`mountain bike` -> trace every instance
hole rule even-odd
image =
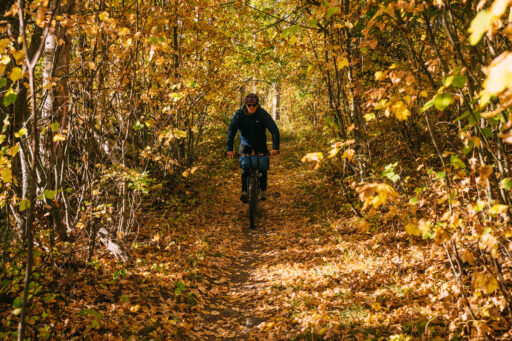
[[[248,157],[249,165],[249,170],[245,170],[249,172],[247,180],[247,191],[249,210],[249,216],[250,228],[253,229],[255,228],[255,218],[257,210],[257,205],[260,187],[260,168],[266,161],[266,166],[268,170],[268,157],[261,155],[255,155],[251,156],[247,154],[242,154],[241,157]]]

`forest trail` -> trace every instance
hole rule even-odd
[[[172,312],[166,319],[168,327],[160,321],[152,336],[173,335],[179,339],[204,340],[243,340],[247,339],[268,340],[310,339],[317,338],[352,339],[398,335],[406,332],[418,335],[431,335],[428,328],[436,328],[435,321],[428,321],[428,313],[421,306],[429,287],[424,277],[411,270],[421,265],[421,271],[430,266],[427,277],[437,276],[440,264],[424,261],[433,257],[437,251],[410,244],[406,236],[398,237],[393,233],[377,230],[370,233],[361,233],[353,222],[349,209],[335,202],[340,196],[333,187],[327,191],[310,166],[302,165],[292,143],[285,143],[279,157],[272,159],[269,174],[269,199],[261,205],[256,229],[249,230],[247,208],[239,200],[240,174],[237,161],[225,161],[224,167],[209,175],[205,171],[202,179],[194,181],[199,191],[195,204],[196,208],[188,211],[179,224],[187,229],[173,232],[174,263],[181,263],[178,280],[173,287],[167,280],[165,292],[178,292],[178,306],[162,308]],[[415,248],[417,257],[406,257],[408,247]],[[145,256],[160,258],[157,252]]]
[[[284,320],[288,312],[282,311],[280,306],[272,304],[275,298],[270,295],[272,289],[282,286],[287,274],[275,270],[282,259],[282,252],[293,247],[290,243],[294,238],[288,234],[296,234],[295,228],[300,230],[301,222],[305,222],[304,209],[298,205],[297,178],[301,176],[298,172],[294,172],[293,162],[289,144],[283,144],[280,156],[271,159],[271,168],[269,172],[269,199],[265,202],[259,202],[256,229],[249,229],[247,206],[239,202],[240,186],[240,170],[236,167],[224,174],[225,179],[216,182],[218,187],[211,198],[204,198],[209,202],[207,217],[215,217],[213,228],[226,238],[225,244],[212,245],[211,253],[218,254],[229,254],[227,263],[223,271],[213,275],[213,284],[210,294],[201,313],[203,321],[195,325],[192,330],[209,339],[246,339],[261,332],[262,327],[272,326],[276,320]]]

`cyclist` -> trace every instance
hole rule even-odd
[[[247,94],[244,106],[235,113],[229,126],[227,137],[227,147],[226,149],[228,158],[234,158],[233,147],[235,135],[240,129],[240,143],[239,154],[251,154],[252,150],[257,155],[263,155],[268,156],[269,152],[267,146],[266,129],[269,130],[272,136],[272,142],[273,146],[270,155],[274,156],[278,154],[280,141],[278,127],[270,114],[259,105],[259,97],[255,94]],[[242,170],[241,180],[242,184],[242,193],[240,199],[242,202],[247,203],[247,180],[249,173]],[[262,170],[260,180],[261,200],[266,200],[267,178],[267,172]]]

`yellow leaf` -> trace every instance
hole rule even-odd
[[[9,64],[10,60],[11,60],[9,56],[6,55],[4,56],[0,59],[0,64],[5,65]]]
[[[130,306],[130,311],[134,313],[139,311],[140,309],[140,305],[136,305],[131,307]]]
[[[473,275],[472,280],[472,284],[475,289],[478,289],[490,294],[499,289],[499,285],[497,281],[494,277],[494,276],[488,273],[476,272]]]
[[[511,0],[495,0],[493,4],[490,9],[491,14],[495,17],[498,18],[502,16],[505,12],[510,1]]]
[[[348,59],[346,57],[342,57],[342,58],[338,60],[338,62],[337,66],[338,70],[340,70],[345,67],[349,65]]]
[[[313,161],[320,162],[323,158],[323,153],[319,152],[315,152],[317,153],[309,153],[304,156],[301,160],[301,162]]]
[[[407,119],[411,114],[406,105],[403,101],[399,101],[392,104],[391,109],[396,118],[402,121]]]
[[[0,169],[0,176],[2,177],[2,181],[5,183],[7,183],[11,182],[12,178],[12,173],[10,168],[5,167],[5,168]]]
[[[382,307],[380,303],[379,302],[375,302],[371,304],[371,306],[375,311],[379,311],[382,310]]]
[[[405,227],[405,229],[407,233],[415,236],[419,236],[421,235],[421,231],[419,230],[418,225],[410,222]]]
[[[490,214],[492,215],[496,215],[506,213],[509,207],[508,205],[497,204],[497,205],[492,206],[490,209]]]
[[[390,185],[382,183],[370,183],[362,186],[357,189],[358,194],[361,201],[364,202],[363,210],[371,206],[376,209],[377,209],[382,205],[386,203],[389,198],[392,201],[394,201],[398,198],[398,194]]]
[[[9,76],[10,79],[14,82],[22,78],[23,77],[23,73],[21,69],[17,67],[13,68]]]
[[[105,12],[100,13],[99,18],[101,21],[105,21],[108,20],[109,16],[109,14],[108,13],[104,11]]]
[[[385,79],[386,77],[385,73],[381,71],[377,71],[375,74],[375,80],[380,81]]]
[[[361,233],[367,233],[370,229],[370,223],[365,219],[361,219],[358,223],[357,221],[358,228]]]
[[[491,234],[489,233],[485,233],[487,234],[482,235],[480,239],[479,247],[486,250],[486,251],[490,253],[493,258],[497,258],[498,256],[498,242],[496,238]]]
[[[424,90],[423,89],[420,93],[420,96],[424,98],[427,98],[428,96],[428,92]]]
[[[351,161],[355,154],[355,151],[352,149],[348,149],[343,153],[342,158],[346,158],[350,161]]]
[[[434,240],[434,242],[438,244],[442,244],[450,240],[451,236],[445,229],[441,227],[437,227],[435,231]]]
[[[130,33],[130,29],[126,27],[122,27],[119,31],[118,34],[121,36],[128,35]]]
[[[3,54],[4,51],[7,46],[8,46],[10,42],[11,41],[7,38],[0,40],[0,54]]]
[[[497,94],[504,90],[504,89],[512,87],[512,52],[504,52],[499,56],[492,61],[490,65],[486,69],[487,77],[483,84],[485,89],[491,94]]]
[[[462,261],[467,263],[473,266],[475,265],[475,258],[473,254],[470,251],[466,250],[461,256]]]
[[[57,134],[53,137],[53,141],[55,142],[59,141],[63,141],[67,138],[63,135],[61,134]]]

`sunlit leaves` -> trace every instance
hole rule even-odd
[[[12,104],[16,101],[17,95],[13,90],[11,87],[5,94],[3,100],[3,104],[4,106],[8,106]]]
[[[420,236],[421,234],[421,232],[419,228],[417,223],[411,222],[410,222],[406,224],[405,229],[407,233],[416,236]]]
[[[396,163],[386,165],[383,172],[381,173],[381,177],[385,177],[395,183],[400,179],[400,175],[396,174],[395,171],[396,167],[398,166],[398,162],[394,162]]]
[[[406,104],[402,101],[398,101],[394,103],[393,103],[391,107],[391,110],[393,114],[394,114],[396,118],[402,121],[407,119],[411,114]]]
[[[499,289],[499,285],[496,279],[490,274],[489,273],[475,272],[473,275],[472,280],[472,284],[475,289],[478,289],[483,291],[487,293],[487,294],[491,294],[495,291]]]
[[[23,73],[21,69],[18,67],[14,67],[16,68],[13,68],[9,75],[9,78],[14,82],[22,78],[23,77]]]
[[[451,165],[455,168],[457,169],[461,169],[466,168],[466,164],[460,160],[460,158],[456,155],[451,155],[450,160]]]
[[[314,168],[318,169],[320,165],[320,162],[323,160],[324,156],[322,152],[316,152],[312,153],[309,153],[304,156],[301,160],[301,162],[316,162],[316,167]]]
[[[390,185],[381,183],[369,183],[371,184],[366,184],[358,188],[357,191],[359,195],[360,200],[364,203],[363,210],[369,207],[374,207],[372,208],[377,209],[384,204],[389,200],[394,201],[398,198],[398,194]]]
[[[443,84],[446,87],[452,86],[452,85],[457,88],[463,88],[467,80],[467,77],[463,75],[456,75],[452,76],[449,76],[444,79]]]
[[[487,68],[487,77],[483,85],[487,92],[491,94],[497,94],[508,88],[512,88],[512,52],[503,52],[502,54],[492,61],[492,62]]]
[[[494,18],[494,16],[489,12],[485,10],[481,10],[473,20],[469,29],[470,34],[470,38],[469,38],[471,45],[476,45],[487,31],[490,27]]]
[[[376,81],[380,81],[386,79],[386,75],[385,73],[381,71],[376,71],[378,72],[375,72],[374,76]]]
[[[504,178],[500,183],[501,188],[508,190],[510,190],[512,187],[512,178]]]
[[[104,11],[105,12],[100,13],[99,16],[98,16],[101,21],[107,21],[109,19],[109,15],[108,12]]]
[[[436,108],[437,109],[441,111],[442,111],[448,107],[453,101],[453,97],[451,94],[443,93],[438,95],[437,95],[434,100],[434,104]]]

